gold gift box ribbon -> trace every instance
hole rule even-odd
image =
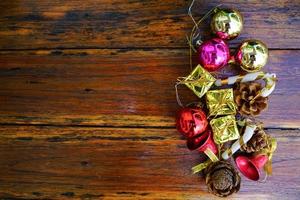
[[[233,115],[229,115],[227,116],[216,118],[211,120],[210,123],[213,133],[213,137],[216,144],[221,144],[228,141],[238,139],[240,136],[238,131],[235,117]]]
[[[206,95],[207,104],[209,111],[209,116],[228,115],[235,114],[236,112],[236,106],[234,100],[233,90],[231,87],[230,89],[212,90],[207,92]]]
[[[264,166],[264,171],[265,171],[267,175],[272,175],[272,160],[273,154],[275,151],[277,147],[277,143],[276,139],[271,137],[271,136],[268,135],[267,138],[268,143],[267,147],[264,148],[260,151],[256,153],[256,155],[263,154],[267,155],[268,156],[268,160],[266,164]]]
[[[200,65],[197,65],[195,69],[193,70],[189,76],[180,78],[178,79],[178,83],[183,84],[184,84],[190,89],[200,98],[209,90],[216,80],[213,76]]]

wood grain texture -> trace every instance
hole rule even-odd
[[[141,0],[84,0],[67,0],[38,1],[32,0],[0,1],[0,49],[24,49],[47,48],[102,48],[145,47],[186,47],[185,35],[191,30],[192,25],[191,20],[187,15],[189,1],[175,0],[166,0],[162,1],[150,0],[145,1]],[[234,45],[239,44],[241,40],[248,38],[257,38],[263,40],[271,48],[299,48],[299,44],[295,41],[300,41],[300,5],[298,0],[243,1],[239,3],[233,0],[226,0],[221,2],[226,7],[238,8],[244,16],[245,24],[243,33],[238,39],[233,41]],[[220,1],[198,0],[194,8],[195,17],[200,18],[212,8],[219,5]],[[209,27],[206,21],[201,27],[206,39],[209,35]]]
[[[122,50],[60,50],[44,51],[0,52],[0,77],[1,81],[0,90],[0,122],[4,123],[89,125],[112,126],[166,126],[170,127],[174,125],[174,115],[179,107],[176,102],[174,86],[177,77],[187,75],[189,70],[187,50],[158,49],[148,50]],[[277,73],[279,80],[275,92],[270,96],[269,109],[263,112],[260,119],[264,121],[267,127],[279,127],[298,128],[300,123],[300,106],[298,102],[300,94],[298,62],[300,62],[299,51],[284,51],[272,50],[270,54],[270,60],[265,70]],[[195,95],[186,87],[182,86],[180,92],[183,101],[187,103],[196,100]],[[237,67],[229,67],[224,72],[224,76],[240,73]]]
[[[188,151],[185,145],[185,141],[176,130],[170,129],[85,128],[58,127],[0,126],[0,137],[0,194],[2,198],[15,197],[19,198],[40,199],[48,198],[63,199],[73,198],[78,199],[197,199],[218,199],[212,195],[208,193],[202,178],[198,175],[192,175],[190,169],[199,162],[199,153]],[[300,149],[299,130],[282,130],[270,129],[266,131],[278,139],[278,149],[274,157],[273,174],[266,183],[261,183],[249,181],[243,178],[241,190],[238,194],[232,196],[232,199],[276,199],[282,197],[289,200],[298,199],[300,192],[299,166],[300,158],[298,153]]]
[[[199,153],[187,151],[185,141],[174,128],[174,116],[178,107],[175,97],[174,84],[178,76],[186,76],[190,71],[188,61],[188,53],[185,35],[189,33],[193,24],[187,14],[189,1],[171,0],[158,1],[154,0],[53,0],[49,1],[21,0],[0,1],[0,199],[168,199],[220,199],[208,193],[203,179],[198,175],[192,175],[190,169],[201,160]],[[278,147],[273,160],[274,174],[265,184],[243,180],[240,192],[228,199],[279,199],[298,200],[300,196],[299,164],[300,138],[300,89],[299,75],[300,52],[299,48],[300,34],[300,4],[298,0],[240,1],[226,0],[221,2],[224,6],[236,8],[241,11],[245,19],[243,34],[237,39],[230,42],[230,47],[234,48],[245,38],[255,38],[263,40],[270,48],[270,59],[264,70],[277,73],[279,79],[275,92],[270,96],[269,109],[258,118],[266,124],[267,132],[278,139]],[[197,20],[221,1],[197,0],[194,11]],[[180,92],[183,102],[189,102],[197,99],[188,89],[182,86]],[[211,37],[207,21],[200,26],[204,40]],[[227,67],[223,72],[223,77],[239,73],[238,67]]]

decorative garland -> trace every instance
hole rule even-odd
[[[265,169],[265,180],[272,172],[272,156],[277,144],[275,139],[263,131],[263,124],[255,121],[254,117],[258,115],[267,107],[268,97],[274,90],[276,82],[276,74],[262,72],[261,69],[266,65],[268,58],[268,49],[264,43],[258,40],[245,40],[239,47],[234,55],[230,57],[230,51],[226,40],[234,39],[241,33],[243,26],[243,17],[237,10],[216,7],[210,11],[201,19],[197,23],[193,18],[191,10],[194,3],[193,1],[189,9],[189,14],[195,24],[188,39],[191,59],[193,52],[197,53],[199,63],[187,77],[179,77],[175,86],[177,101],[181,108],[177,115],[176,123],[178,131],[186,137],[188,149],[198,151],[207,155],[207,160],[192,168],[193,174],[203,171],[209,191],[218,196],[224,197],[239,191],[241,179],[238,170],[247,178],[255,181],[262,180],[260,169]],[[223,79],[216,79],[212,72],[220,69],[229,64],[239,65],[248,74],[234,76]],[[199,98],[200,103],[183,106],[178,95],[177,87],[182,84],[186,86]],[[211,14],[211,29],[216,37],[202,42],[198,25]],[[258,80],[264,80],[264,85]],[[218,89],[222,85],[224,89]],[[192,62],[190,58],[191,67]]]

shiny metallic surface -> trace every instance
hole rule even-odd
[[[181,133],[187,138],[192,138],[196,136],[201,135],[207,128],[208,124],[207,117],[204,111],[203,111],[199,108],[193,108],[185,107],[187,108],[182,108],[178,113],[176,119],[176,124],[177,130]]]
[[[258,40],[246,40],[248,41],[244,41],[238,49],[237,54],[236,52],[235,58],[236,62],[240,65],[243,70],[250,72],[255,72],[261,70],[266,64],[268,60],[268,49],[266,45],[262,42]]]
[[[236,38],[241,32],[243,28],[243,18],[239,11],[232,9],[218,9],[216,13],[213,16],[211,22],[211,28],[212,30],[219,38],[228,40]]]
[[[229,48],[226,42],[223,40],[219,38],[213,38],[202,43],[200,47],[198,49],[198,56],[199,62],[206,70],[210,71],[214,71],[219,69],[227,64],[230,58],[230,53]]]
[[[254,181],[258,181],[260,177],[260,170],[266,163],[268,159],[267,155],[261,154],[262,155],[251,156],[253,157],[242,156],[244,155],[237,156],[235,160],[236,164],[237,167],[242,174],[247,178]]]

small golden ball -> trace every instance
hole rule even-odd
[[[236,62],[240,65],[243,70],[250,72],[255,72],[261,70],[266,64],[268,60],[268,49],[266,45],[262,42],[258,40],[247,40],[242,43],[238,49],[238,50],[235,56]]]
[[[214,15],[213,16],[211,22],[211,28],[214,34],[216,34],[219,38],[228,40],[236,38],[241,32],[243,28],[243,18],[239,11],[232,9],[218,9]]]

